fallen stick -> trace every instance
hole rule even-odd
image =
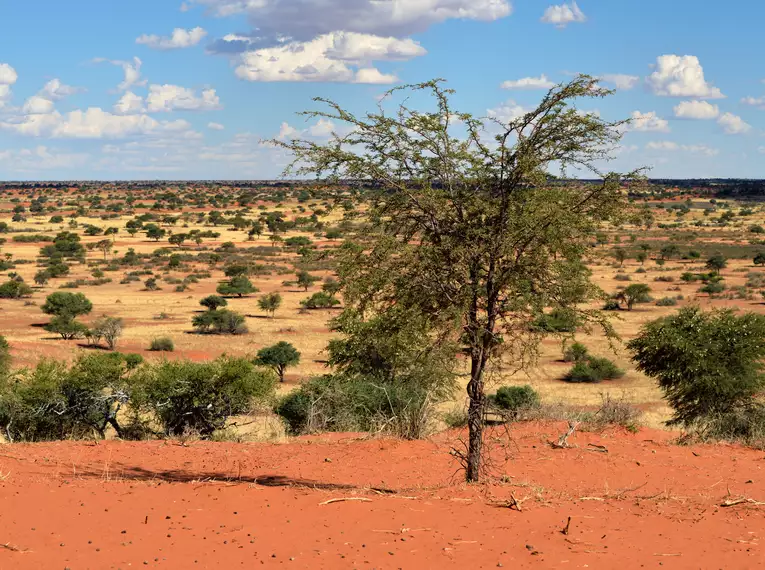
[[[14,552],[23,553],[31,552],[28,550],[24,549],[11,545],[9,541],[8,543],[2,544],[0,544],[0,548]]]
[[[589,451],[607,453],[609,452],[608,447],[591,443],[590,443],[589,442],[588,447],[592,447],[594,449],[589,449]]]
[[[508,506],[511,510],[514,506],[516,508],[518,512],[522,512],[521,504],[520,503],[515,496],[511,492],[511,500]]]
[[[745,503],[755,504],[753,505],[760,506],[765,505],[765,502],[760,502],[750,498],[738,498],[740,499],[727,500],[723,501],[720,505],[722,507],[730,507]]]
[[[348,497],[346,498],[335,498],[319,503],[320,506],[325,505],[331,504],[339,502],[354,501],[368,502],[372,502],[372,500],[367,498],[357,497]]]

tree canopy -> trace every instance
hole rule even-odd
[[[575,104],[580,99],[598,99],[612,94],[591,77],[580,76],[550,90],[536,109],[510,120],[495,116],[482,120],[452,108],[451,93],[439,80],[392,89],[374,112],[359,117],[329,99],[315,99],[329,109],[305,113],[310,117],[327,119],[344,126],[343,134],[335,134],[328,143],[298,139],[272,142],[292,152],[295,160],[286,175],[315,175],[321,179],[358,181],[372,187],[369,208],[365,210],[367,233],[354,243],[346,243],[341,249],[338,273],[348,309],[379,314],[402,306],[426,317],[434,339],[459,338],[470,357],[468,454],[463,457],[468,481],[479,480],[485,403],[484,374],[491,359],[501,354],[517,368],[532,362],[540,336],[528,324],[548,307],[571,307],[602,294],[591,282],[582,258],[602,222],[618,220],[626,210],[622,186],[636,176],[602,172],[598,166],[611,155],[623,133],[624,121],[610,122],[593,113],[582,113]],[[418,101],[430,94],[433,107],[421,112],[402,103],[392,112],[385,111],[391,98],[411,93]],[[550,177],[554,167],[564,173],[571,168],[601,181],[594,184],[560,184]],[[598,311],[581,311],[588,322],[607,323]]]

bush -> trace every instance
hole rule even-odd
[[[509,414],[516,418],[524,411],[538,407],[540,403],[540,399],[538,393],[528,384],[523,386],[504,386],[498,389],[496,393],[490,400],[500,410]]]
[[[313,294],[310,298],[301,301],[301,306],[307,309],[322,309],[331,308],[340,304],[340,301],[331,296],[329,293],[322,291]]]
[[[151,340],[149,350],[156,352],[174,352],[174,344],[173,340],[169,337],[158,337]]]
[[[202,299],[199,304],[209,310],[216,310],[223,307],[227,306],[228,303],[227,300],[220,296],[216,295],[211,295]]]
[[[281,401],[276,410],[284,419],[292,433],[302,433],[320,430],[345,431],[385,431],[404,438],[419,438],[427,433],[434,413],[434,405],[450,399],[455,388],[454,372],[456,347],[450,344],[441,345],[433,343],[427,318],[395,305],[367,320],[353,310],[347,310],[332,322],[332,329],[341,336],[330,341],[327,351],[334,374],[312,379]]]
[[[127,378],[130,372],[126,356],[116,353],[94,354],[79,357],[69,369],[65,363],[43,359],[34,369],[21,371],[16,379],[2,386],[0,402],[0,423],[4,428],[5,434],[15,441],[43,441],[60,439],[92,437],[94,431],[104,438],[107,426],[112,426],[121,437],[123,431],[117,420],[117,413],[122,405],[128,401],[128,387]]]
[[[726,288],[725,283],[717,282],[712,282],[705,285],[697,290],[702,293],[706,293],[711,296],[722,293]]]
[[[676,299],[672,297],[665,297],[656,301],[656,306],[676,306],[678,303],[677,299]]]
[[[674,413],[669,423],[703,431],[737,417],[752,413],[759,405],[757,398],[765,388],[765,375],[762,371],[762,361],[765,356],[765,316],[749,313],[738,315],[730,310],[705,312],[697,307],[686,307],[674,315],[656,320],[644,326],[639,335],[627,344],[639,370],[656,379]]]
[[[611,361],[605,358],[590,356],[584,360],[576,362],[570,371],[564,377],[565,382],[578,383],[598,383],[604,380],[608,380],[620,378],[624,375],[624,371],[620,369]]]
[[[204,438],[210,438],[215,431],[225,428],[229,416],[249,412],[256,403],[265,404],[273,398],[275,387],[275,376],[270,372],[256,367],[246,359],[221,357],[214,361],[199,363],[187,361],[165,361],[143,366],[133,378],[135,389],[132,402],[136,410],[149,415],[159,424],[166,435],[180,436],[189,431],[196,431]]]
[[[11,359],[10,350],[10,346],[4,336],[0,335],[0,376],[5,375],[10,369]]]
[[[618,274],[614,276],[614,280],[619,281],[631,281],[631,277],[629,275],[625,274]]]
[[[655,278],[654,277],[654,281],[659,282],[674,282],[674,277],[670,276],[659,276]]]
[[[11,280],[0,285],[0,299],[19,299],[31,296],[33,289],[21,281]]]
[[[200,333],[225,334],[239,335],[248,333],[248,329],[245,323],[245,317],[239,313],[225,309],[218,309],[220,310],[208,311],[193,317],[192,324],[195,329]]]
[[[582,344],[577,342],[573,344],[564,351],[563,360],[566,362],[578,362],[584,360],[588,355],[588,351],[586,347]]]
[[[579,319],[574,310],[561,308],[557,308],[552,310],[549,314],[542,314],[533,323],[532,328],[541,332],[554,333],[576,332],[575,331],[579,323]]]

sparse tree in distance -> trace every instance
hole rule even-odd
[[[281,306],[282,302],[282,298],[280,294],[276,292],[272,292],[261,297],[258,302],[259,308],[265,312],[270,315],[271,318],[274,318],[276,310]]]
[[[620,267],[623,266],[624,261],[627,259],[627,253],[623,248],[619,247],[615,248],[613,253],[614,257],[619,263]]]
[[[648,302],[650,299],[649,295],[650,291],[650,287],[645,284],[636,283],[630,285],[618,294],[618,298],[626,304],[627,310],[631,311],[635,304]]]
[[[293,345],[285,341],[281,341],[272,346],[264,348],[258,351],[255,363],[259,365],[271,367],[278,375],[280,382],[284,382],[284,376],[287,368],[298,364],[300,360],[300,354]]]
[[[502,353],[516,367],[526,367],[542,335],[528,325],[548,307],[577,309],[586,320],[599,322],[611,333],[606,317],[599,312],[579,309],[581,303],[601,293],[590,281],[583,259],[602,222],[620,217],[627,208],[622,186],[633,177],[598,171],[597,164],[609,157],[622,135],[624,122],[607,122],[596,114],[580,112],[572,103],[582,98],[601,98],[611,94],[589,76],[579,76],[550,90],[537,108],[506,123],[496,117],[485,122],[451,108],[450,92],[438,80],[392,90],[388,98],[407,91],[433,96],[434,110],[412,110],[405,103],[389,115],[381,103],[376,112],[359,117],[330,100],[320,99],[330,110],[305,114],[347,125],[347,134],[335,134],[326,144],[312,140],[271,141],[294,154],[294,164],[285,174],[328,176],[332,179],[373,181],[368,208],[362,213],[369,229],[364,245],[345,243],[337,266],[348,310],[372,310],[377,314],[401,307],[427,319],[433,339],[460,339],[469,355],[470,366],[467,453],[460,453],[468,482],[480,479],[486,397],[484,375],[489,361]],[[596,184],[549,184],[549,169],[575,167],[602,181]]]
[[[304,270],[301,270],[296,273],[297,278],[296,282],[298,286],[303,287],[306,292],[315,282],[319,281],[319,278],[310,274],[310,273]]]
[[[722,269],[727,268],[727,261],[725,257],[718,253],[709,258],[706,263],[706,267],[711,270],[714,274],[719,276]]]
[[[200,300],[200,305],[207,308],[208,310],[213,311],[228,305],[228,303],[226,299],[218,295],[210,295]]]

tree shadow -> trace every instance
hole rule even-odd
[[[269,487],[298,487],[322,490],[362,490],[367,489],[383,494],[394,494],[399,491],[382,487],[362,487],[350,484],[324,482],[275,474],[251,475],[218,472],[178,470],[156,470],[120,464],[114,464],[109,469],[110,477],[117,480],[143,481],[147,482],[158,481],[170,483],[211,482],[233,482],[253,484]],[[103,479],[105,475],[103,470],[91,469],[82,470],[78,468],[76,477],[80,478]]]

